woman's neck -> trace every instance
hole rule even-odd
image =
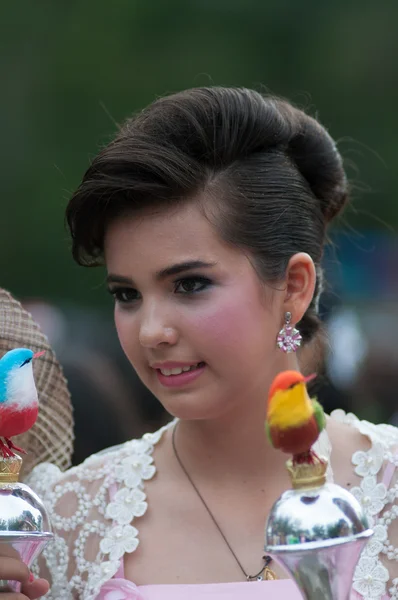
[[[257,392],[257,397],[243,398],[237,403],[231,403],[236,409],[218,418],[206,420],[179,420],[175,438],[176,448],[179,456],[186,468],[197,481],[228,481],[232,483],[264,480],[264,476],[275,475],[284,468],[287,456],[273,448],[267,438],[264,427],[266,412],[268,390],[275,375],[283,369],[298,369],[297,358],[293,355],[285,358],[283,368],[274,369],[263,389]]]

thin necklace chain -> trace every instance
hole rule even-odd
[[[181,468],[206,510],[230,551],[247,581],[263,580],[263,573],[267,570],[270,574],[272,579],[277,577],[268,567],[272,560],[270,556],[263,556],[264,564],[258,573],[254,575],[249,575],[245,570],[215,518],[204,499],[181,460],[177,451],[175,439],[177,427],[177,423],[172,430],[172,445],[174,454]]]

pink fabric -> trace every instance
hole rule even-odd
[[[389,462],[385,468],[381,482],[388,488],[389,488],[394,472],[396,467],[395,467],[394,463]]]
[[[246,582],[211,584],[167,585],[150,585],[138,586],[123,579],[113,579],[102,586],[101,591],[95,600],[264,600],[265,596],[269,600],[303,600],[301,595],[293,582],[289,580],[285,580],[262,582]]]
[[[165,585],[151,585],[137,586],[131,582],[119,578],[108,581],[102,588],[96,600],[265,600],[302,600],[302,596],[295,584],[290,580],[286,580],[255,582],[242,582],[213,584]],[[360,595],[353,591],[350,597],[352,600],[363,599]],[[388,600],[389,596],[385,595],[382,600]]]
[[[291,580],[278,580],[280,581],[256,582],[246,582],[194,585],[168,585],[142,586],[139,588],[142,594],[142,600],[265,600],[302,600],[302,597]]]

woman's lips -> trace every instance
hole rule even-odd
[[[166,369],[181,368],[194,366],[200,364],[202,364],[201,361],[194,361],[194,360],[189,362],[177,361],[169,361],[154,363],[150,365],[153,369]]]
[[[175,375],[163,375],[159,368],[156,368],[156,374],[159,381],[164,387],[180,387],[188,384],[196,380],[202,374],[206,367],[205,363],[199,363],[199,366],[192,370],[183,372],[179,374]],[[181,368],[184,366],[192,366],[192,364],[172,363],[171,362],[162,364],[162,369],[166,369]]]

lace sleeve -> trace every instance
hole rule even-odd
[[[361,421],[351,414],[346,414],[342,411],[334,411],[331,416],[338,420],[351,424],[371,440],[370,450],[354,452],[352,462],[355,472],[361,479],[360,485],[350,490],[363,507],[374,534],[362,553],[354,575],[353,587],[359,599],[372,600],[398,600],[398,440],[398,429],[390,425],[375,425],[365,421]]]
[[[388,589],[391,599],[398,600],[398,467],[398,439],[396,444],[385,452],[383,464],[380,474],[379,479],[384,488],[385,496],[383,499],[383,508],[377,516],[377,520],[374,527],[375,531],[375,540],[379,547],[381,543],[382,545],[379,556],[382,563],[387,569],[389,574],[388,583]]]
[[[54,541],[47,546],[34,569],[35,573],[49,579],[51,587],[46,600],[94,600],[103,585],[119,571],[124,553],[134,551],[138,545],[138,530],[130,524],[135,518],[143,515],[147,509],[146,496],[143,490],[143,481],[152,477],[156,471],[152,464],[153,434],[148,434],[141,440],[134,440],[113,451],[92,456],[79,466],[62,474],[57,467],[49,464],[38,465],[32,472],[27,482],[43,500],[49,513],[55,537]]]

